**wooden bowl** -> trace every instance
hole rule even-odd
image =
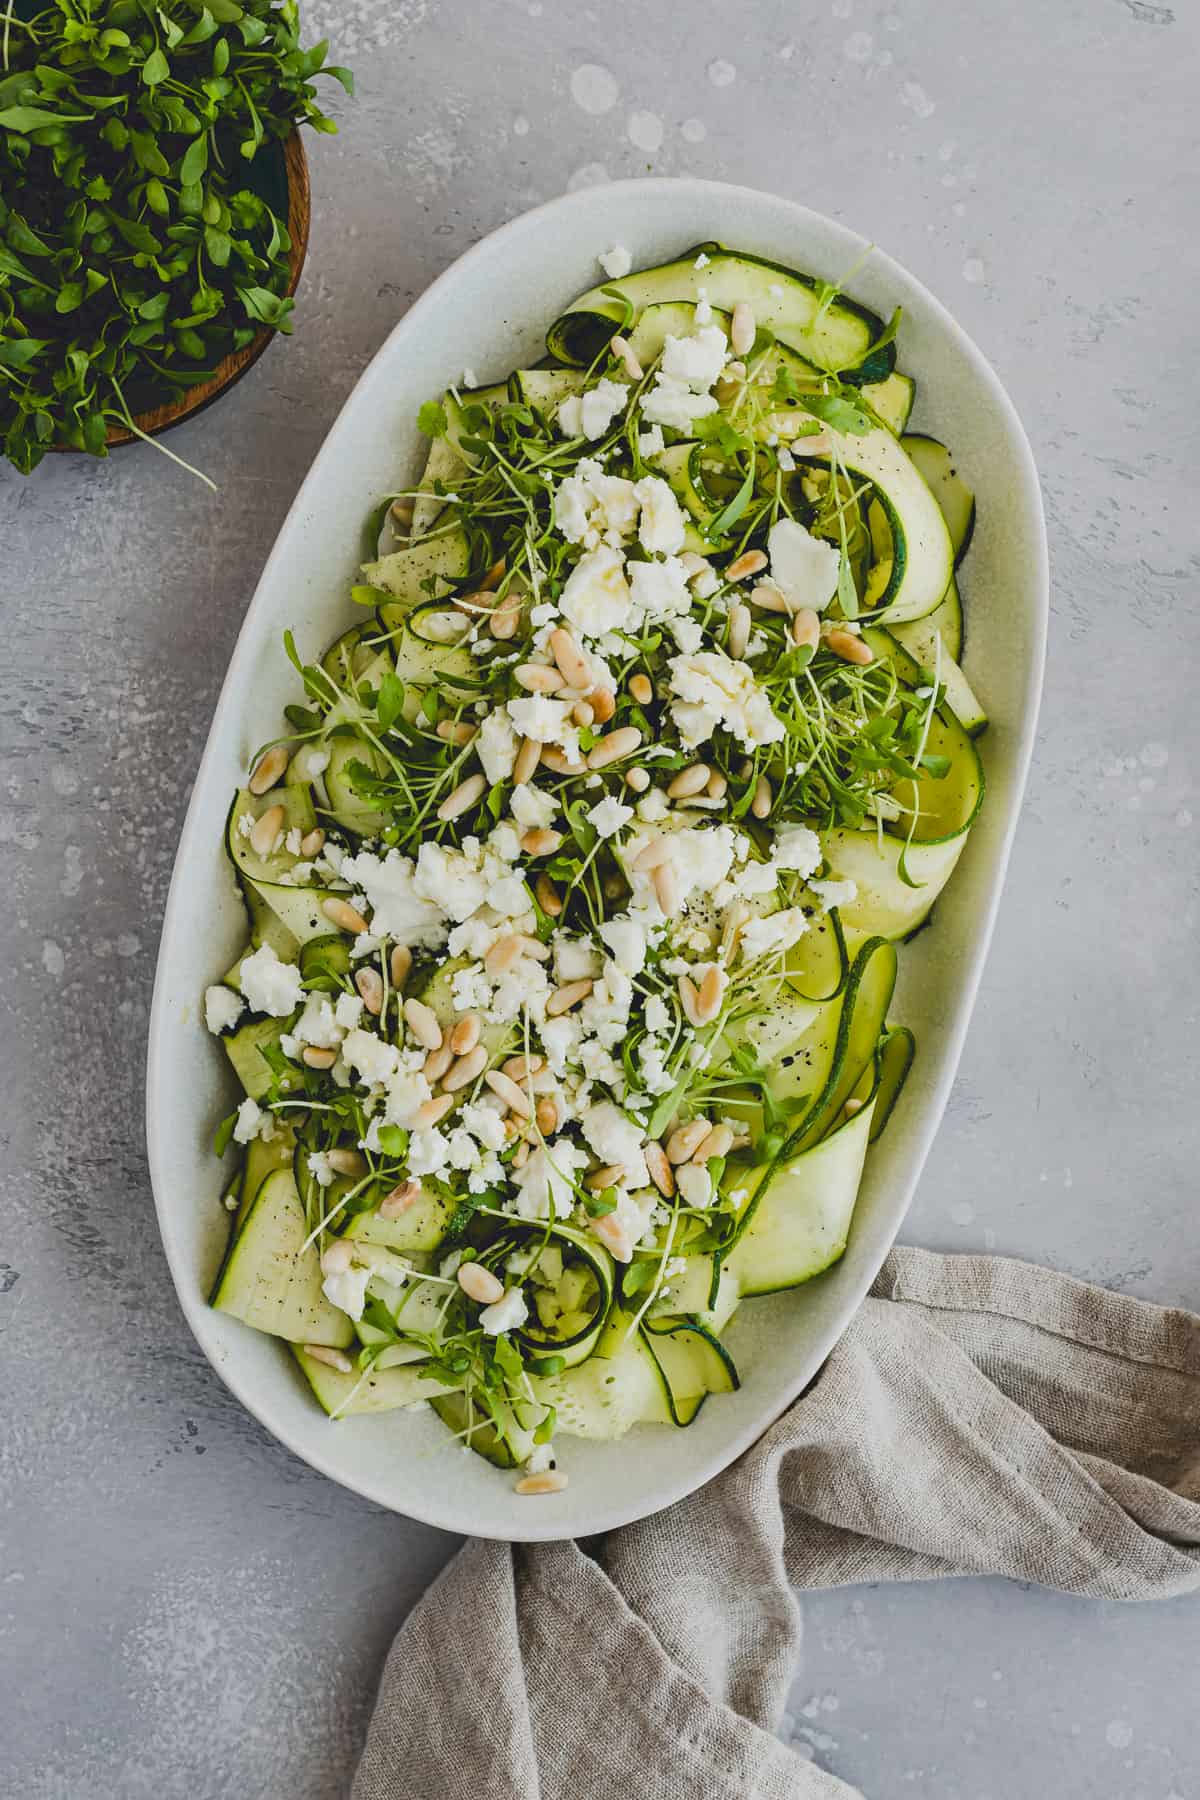
[[[264,327],[245,348],[226,357],[205,380],[191,387],[177,399],[133,416],[141,432],[149,436],[157,435],[204,410],[240,379],[262,354],[276,333],[269,327]],[[295,292],[305,260],[310,224],[310,178],[301,132],[294,130],[282,144],[288,196],[287,226],[291,242],[286,293],[290,297]],[[135,435],[122,426],[110,426],[106,441],[110,448],[138,441]]]

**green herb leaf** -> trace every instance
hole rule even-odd
[[[148,86],[156,86],[168,78],[170,71],[169,63],[161,48],[156,48],[145,61],[142,67],[142,80]]]
[[[417,423],[419,431],[424,435],[433,438],[444,436],[448,429],[448,420],[444,407],[439,403],[430,401],[423,404],[418,411]]]

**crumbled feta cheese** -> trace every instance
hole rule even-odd
[[[282,962],[270,944],[264,944],[242,961],[239,971],[239,980],[243,995],[253,1011],[280,1017],[287,1016],[299,1005],[303,997],[301,973],[297,965]]]
[[[465,1103],[457,1114],[460,1127],[467,1132],[486,1149],[496,1151],[504,1146],[506,1139],[504,1123],[497,1105],[489,1105],[485,1100],[477,1103]]]
[[[630,977],[637,975],[644,968],[647,949],[646,929],[642,923],[627,914],[604,922],[599,927],[599,934],[623,974]]]
[[[582,458],[573,475],[565,478],[556,489],[554,506],[556,527],[568,542],[594,548],[602,541],[617,546],[635,531],[639,507],[634,483],[625,478],[607,474],[598,459]]]
[[[601,959],[589,938],[576,938],[568,936],[565,932],[557,932],[553,941],[554,968],[557,981],[562,984],[584,979],[594,979],[600,975]]]
[[[800,908],[789,908],[764,917],[751,919],[742,928],[739,938],[740,957],[743,962],[751,962],[767,954],[785,950],[795,944],[808,928],[808,921]]]
[[[681,1166],[676,1172],[676,1181],[679,1192],[686,1204],[691,1207],[702,1208],[708,1206],[712,1197],[712,1182],[708,1171],[702,1164],[688,1163]]]
[[[255,814],[248,811],[240,814],[236,822],[236,831],[238,836],[244,839],[250,839],[256,820]]]
[[[696,269],[701,269],[709,265],[711,258],[701,249],[694,262],[693,267]]]
[[[813,874],[820,865],[823,857],[820,841],[817,835],[811,828],[804,826],[794,826],[783,829],[776,838],[771,859],[778,869],[794,871],[806,878]]]
[[[555,1459],[553,1449],[549,1443],[535,1445],[523,1465],[525,1472],[531,1474],[544,1473],[554,1466]]]
[[[552,1149],[541,1147],[530,1156],[523,1169],[513,1172],[513,1182],[516,1188],[515,1209],[519,1216],[528,1220],[568,1217],[573,1208],[575,1199],[573,1178],[588,1162],[586,1152],[564,1139],[557,1139]]]
[[[492,785],[508,780],[512,774],[517,752],[517,739],[512,723],[505,712],[495,709],[483,719],[475,744],[486,780]]]
[[[292,1034],[285,1034],[280,1044],[288,1055],[297,1054],[301,1046],[310,1045],[320,1048],[338,1048],[342,1039],[342,1032],[337,1023],[330,1000],[325,994],[312,993],[307,996],[303,1011]]]
[[[707,289],[703,286],[698,289],[698,296],[694,308],[693,321],[696,326],[709,325],[713,320],[713,310],[707,294]]]
[[[826,911],[843,906],[849,906],[857,897],[857,885],[853,880],[817,879],[809,878],[808,885],[810,891],[815,894]]]
[[[449,1166],[449,1144],[445,1135],[435,1127],[411,1131],[407,1154],[407,1164],[410,1176],[416,1178],[426,1175],[440,1176]]]
[[[712,394],[696,393],[684,381],[672,378],[659,371],[654,388],[645,396],[642,405],[642,418],[645,423],[663,426],[685,434],[689,432],[695,420],[709,415],[718,409],[718,402]]]
[[[622,830],[635,817],[634,808],[621,802],[614,795],[607,795],[602,801],[588,811],[587,818],[602,839],[608,839]]]
[[[619,280],[629,273],[632,267],[632,257],[628,249],[622,244],[618,243],[598,258],[600,265],[610,280]]]
[[[363,1085],[370,1086],[390,1080],[400,1070],[400,1053],[396,1046],[361,1028],[349,1030],[342,1046],[342,1056],[349,1068],[357,1073]]]
[[[205,1019],[208,1030],[217,1035],[235,1024],[246,1006],[243,997],[230,988],[223,985],[213,985],[207,989],[204,997]]]
[[[428,901],[459,924],[485,903],[486,885],[484,877],[463,853],[426,841],[420,847],[411,889],[419,898]]]
[[[476,389],[480,384],[473,368],[469,367],[463,368],[461,384],[466,389]]]
[[[680,652],[686,655],[692,655],[700,649],[703,641],[703,632],[700,624],[688,615],[680,615],[667,620],[668,627]]]
[[[697,392],[710,389],[721,373],[727,357],[727,340],[724,332],[715,325],[704,325],[684,339],[667,334],[662,355],[662,370],[667,378],[681,382]]]
[[[335,1178],[335,1172],[331,1164],[328,1153],[323,1151],[311,1151],[308,1157],[308,1169],[321,1188],[325,1189],[332,1185]]]
[[[622,555],[612,545],[601,545],[582,556],[566,582],[560,601],[560,612],[586,637],[598,637],[623,625],[628,617],[631,597]]]
[[[685,533],[685,522],[675,494],[667,482],[656,476],[647,476],[636,483],[636,491],[641,508],[638,537],[643,549],[650,555],[660,554],[673,555],[683,548]]]
[[[573,761],[579,757],[579,742],[578,727],[573,724],[571,716],[572,704],[554,699],[548,695],[535,694],[510,700],[507,704],[508,713],[519,733],[540,743],[559,744]]]
[[[365,1306],[366,1290],[373,1272],[369,1266],[352,1265],[347,1270],[340,1270],[324,1276],[322,1283],[322,1293],[331,1304],[357,1321],[361,1319]]]
[[[411,859],[392,848],[383,858],[365,850],[344,858],[341,864],[342,877],[362,890],[372,911],[372,936],[388,937],[406,946],[438,947],[446,934],[443,910],[438,904],[436,894],[422,893],[415,879],[415,868]]]
[[[671,689],[679,698],[672,706],[672,714],[686,745],[691,749],[708,740],[719,726],[732,734],[747,750],[783,739],[786,729],[772,711],[767,694],[759,687],[749,666],[716,650],[682,655],[670,659]]]
[[[647,1000],[644,1011],[645,1024],[648,1032],[654,1033],[666,1031],[672,1022],[672,1014],[663,998],[655,993]]]
[[[233,1140],[240,1144],[248,1144],[259,1136],[262,1123],[268,1117],[252,1098],[243,1100],[237,1110],[236,1121],[233,1130]]]
[[[506,1291],[499,1300],[481,1310],[478,1322],[485,1334],[494,1336],[520,1328],[528,1318],[528,1306],[521,1287],[515,1286]]]
[[[639,452],[643,459],[648,460],[662,452],[665,447],[665,441],[661,427],[656,425],[639,435],[638,442]]]
[[[790,518],[781,518],[772,527],[768,536],[771,579],[784,595],[792,609],[807,608],[820,611],[827,606],[837,587],[841,551],[832,544],[813,537],[803,525]]]
[[[671,810],[670,803],[664,791],[656,787],[651,787],[636,804],[636,809],[639,819],[647,823],[658,822],[665,818]]]
[[[364,1002],[356,995],[344,993],[339,996],[334,1009],[335,1024],[344,1031],[358,1027],[361,1021]]]
[[[549,827],[558,810],[558,803],[553,793],[527,784],[521,784],[514,787],[510,800],[511,813],[522,830],[544,829]]]
[[[669,616],[687,614],[692,599],[683,565],[675,556],[668,556],[662,561],[629,563],[627,567],[632,602],[640,624]]]
[[[571,438],[584,437],[593,441],[604,436],[615,417],[624,410],[629,398],[629,390],[624,384],[601,378],[596,386],[579,395],[569,396],[560,403],[557,413],[557,423],[564,436]]]
[[[292,827],[286,834],[284,841],[284,846],[289,855],[298,857],[300,853],[300,848],[303,835],[299,827]]]
[[[612,1101],[605,1101],[584,1110],[580,1119],[580,1126],[585,1139],[602,1164],[616,1164],[622,1168],[629,1186],[637,1188],[648,1184],[649,1176],[642,1148],[643,1133],[640,1126],[629,1120]]]

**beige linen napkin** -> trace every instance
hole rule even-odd
[[[794,1588],[991,1573],[1085,1595],[1138,1601],[1200,1589],[1200,1318],[1112,1293],[1015,1260],[894,1250],[867,1300],[810,1389],[743,1459],[692,1497],[585,1550],[573,1542],[533,1546],[469,1542],[418,1604],[392,1646],[352,1800],[853,1800],[854,1790],[800,1758],[774,1737],[800,1646]]]

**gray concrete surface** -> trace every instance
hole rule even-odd
[[[0,1791],[29,1800],[331,1799],[345,1792],[387,1640],[453,1542],[366,1505],[304,1469],[245,1416],[195,1350],[178,1311],[155,1231],[142,1146],[142,1052],[161,909],[187,792],[242,611],[282,516],[327,426],[375,344],[431,277],[491,226],[572,184],[645,172],[719,175],[806,199],[872,235],[929,282],[995,360],[1027,422],[1045,479],[1054,567],[1054,626],[1041,741],[1006,904],[953,1102],[905,1234],[918,1244],[1029,1255],[1146,1297],[1200,1306],[1195,1178],[1197,716],[1186,677],[1197,672],[1196,13],[1184,0],[961,0],[954,8],[907,0],[743,0],[739,6],[313,0],[308,15],[360,75],[342,136],[312,144],[316,213],[294,342],[276,346],[231,398],[170,440],[221,484],[216,498],[146,448],[103,465],[57,458],[27,481],[0,470],[0,573],[6,634],[0,679],[5,1223],[0,1271],[4,1388]],[[807,1598],[807,1640],[788,1729],[821,1762],[882,1800],[915,1792],[933,1800],[1191,1800],[1200,1790],[1195,1720],[1200,1614],[1195,1604],[1122,1611],[982,1582]]]

